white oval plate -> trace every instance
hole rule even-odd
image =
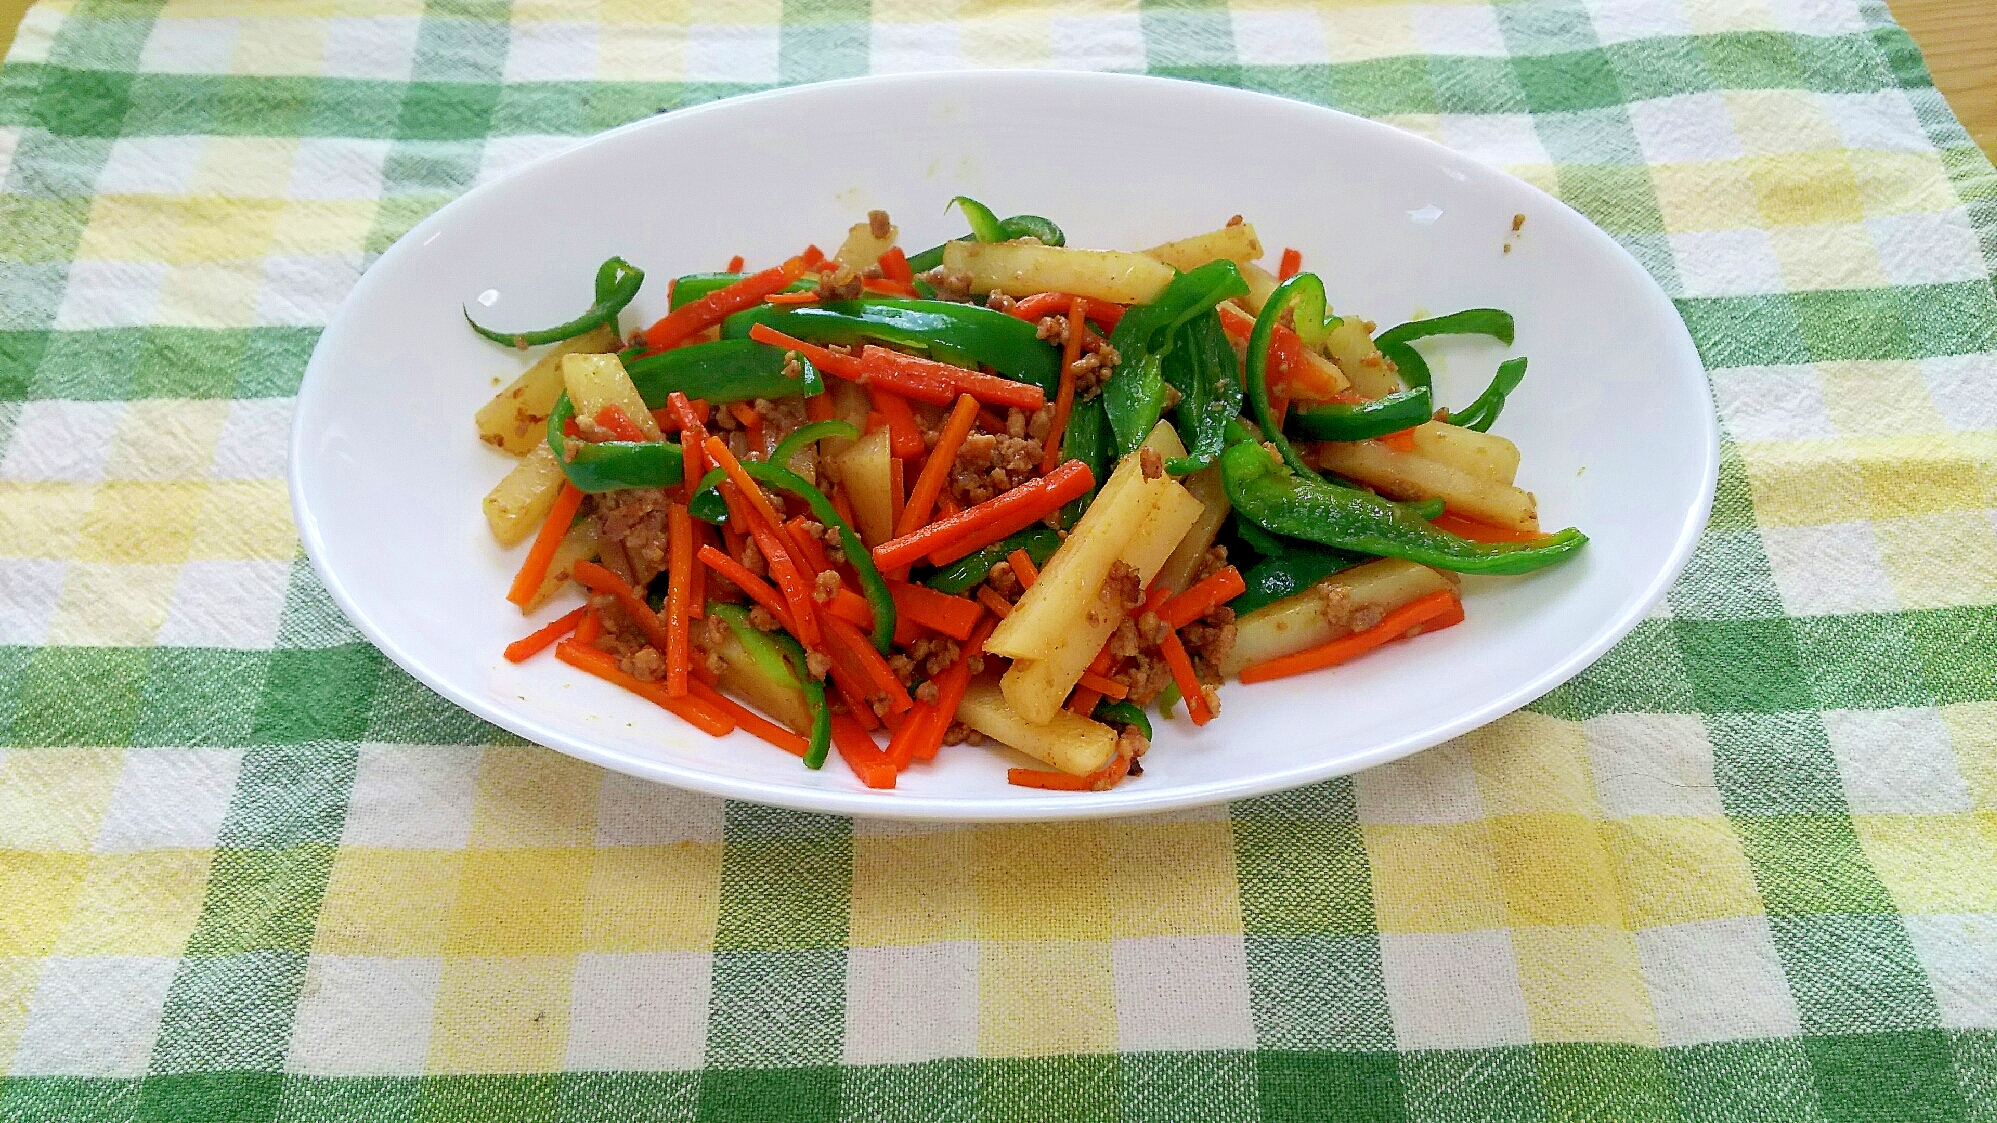
[[[526,738],[606,767],[718,795],[831,813],[950,820],[1063,820],[1197,805],[1284,789],[1395,759],[1482,725],[1533,700],[1584,668],[1636,625],[1679,574],[1705,521],[1717,477],[1717,428],[1702,366],[1674,307],[1632,257],[1580,215],[1533,187],[1413,135],[1342,113],[1234,89],[1125,75],[996,72],[864,79],[776,91],[675,112],[622,127],[468,193],[417,226],[367,271],[321,336],[297,398],[290,478],[296,523],[321,580],[359,629],[410,674],[455,703]],[[745,734],[714,741],[643,701],[543,656],[516,667],[499,657],[503,645],[571,606],[560,603],[525,621],[502,597],[526,547],[502,551],[486,531],[479,500],[512,462],[476,440],[472,412],[525,363],[468,331],[458,311],[487,294],[489,322],[533,326],[565,320],[585,304],[596,264],[620,254],[649,272],[626,328],[662,314],[668,277],[722,267],[734,253],[766,266],[814,241],[830,249],[869,208],[887,208],[914,249],[963,233],[944,201],[958,194],[1058,221],[1076,247],[1140,248],[1248,216],[1273,256],[1292,245],[1326,281],[1335,308],[1386,324],[1478,305],[1510,309],[1531,371],[1496,429],[1523,449],[1519,484],[1537,493],[1546,526],[1581,526],[1593,541],[1573,562],[1529,577],[1467,582],[1467,623],[1331,671],[1223,692],[1223,715],[1199,732],[1183,719],[1162,723],[1142,776],[1106,793],[1045,793],[1007,786],[1004,769],[1027,761],[997,747],[952,747],[884,793],[863,789],[836,756],[818,773]],[[1467,405],[1504,354],[1493,342],[1452,341],[1433,348],[1441,402]],[[1088,145],[1063,142],[1063,122],[1087,122]]]

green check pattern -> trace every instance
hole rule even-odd
[[[626,0],[65,0],[32,8],[0,75],[0,1121],[795,1120],[1997,1121],[1997,177],[1932,87],[1917,50],[1876,0],[1512,0],[1437,4],[1217,2],[944,5],[744,0],[689,6]],[[605,773],[518,741],[441,702],[348,627],[300,556],[282,480],[291,401],[321,326],[374,256],[459,192],[583,136],[645,115],[782,84],[956,65],[1134,70],[1253,88],[1385,119],[1513,171],[1576,206],[1630,249],[1678,304],[1708,368],[1726,440],[1714,520],[1669,601],[1599,664],[1522,712],[1409,760],[1315,787],[1201,812],[1110,823],[944,829],[811,816],[702,798]]]

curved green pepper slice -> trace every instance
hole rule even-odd
[[[706,609],[725,622],[765,675],[773,678],[782,675],[800,687],[813,719],[803,763],[809,768],[821,768],[830,744],[830,714],[822,681],[810,677],[804,648],[793,638],[780,632],[762,632],[750,622],[748,611],[738,604],[710,603]]]
[[[487,328],[472,320],[468,308],[463,310],[466,321],[480,335],[493,341],[518,348],[562,341],[581,335],[603,324],[614,322],[619,313],[634,299],[644,280],[644,272],[617,256],[600,265],[595,281],[594,303],[580,316],[556,327],[528,332],[502,332]]]
[[[768,458],[770,463],[780,466],[787,466],[791,458],[807,444],[827,438],[857,439],[860,435],[859,430],[850,423],[836,420],[825,420],[804,424],[794,431],[775,446]]]
[[[1297,472],[1316,478],[1316,473],[1296,452],[1275,420],[1270,404],[1267,384],[1269,351],[1273,333],[1283,313],[1295,305],[1294,325],[1301,341],[1307,323],[1319,326],[1318,335],[1322,337],[1325,312],[1325,297],[1322,281],[1313,273],[1298,273],[1278,285],[1267,299],[1255,322],[1248,345],[1244,378],[1246,395],[1265,439],[1276,447],[1284,462]]]
[[[627,488],[671,486],[683,481],[682,451],[677,444],[663,441],[631,442],[570,442],[563,431],[568,421],[576,415],[573,403],[565,392],[557,401],[548,419],[548,443],[569,481],[580,490],[591,494]]]
[[[1434,414],[1433,396],[1429,386],[1420,386],[1361,403],[1331,403],[1306,407],[1292,406],[1285,427],[1297,436],[1313,440],[1346,441],[1364,440],[1404,430],[1431,420]]]
[[[1248,293],[1248,286],[1233,261],[1218,260],[1177,275],[1155,302],[1130,308],[1119,321],[1110,341],[1121,361],[1103,387],[1102,397],[1119,455],[1133,454],[1149,435],[1161,415],[1165,397],[1162,357],[1176,345],[1180,327],[1203,313],[1211,313],[1219,302]]]
[[[973,238],[956,240],[963,241],[996,242],[1032,236],[1045,245],[1060,246],[1065,245],[1065,235],[1058,225],[1043,217],[1032,215],[1017,215],[999,221],[988,207],[968,197],[960,196],[952,199],[945,207],[956,206],[963,210],[973,231]],[[943,263],[944,245],[938,245],[908,258],[911,270],[918,273],[930,271]]]
[[[1136,726],[1148,741],[1153,737],[1153,731],[1149,718],[1143,709],[1128,701],[1112,701],[1105,699],[1099,701],[1092,713],[1093,720],[1107,724],[1112,723]]]
[[[1450,413],[1444,417],[1445,422],[1486,433],[1500,415],[1509,394],[1521,383],[1527,368],[1527,359],[1522,356],[1501,363],[1492,382],[1482,395],[1463,411]]]
[[[748,339],[729,339],[680,347],[625,362],[625,370],[649,407],[661,408],[671,393],[678,392],[714,403],[814,395],[825,390],[821,376],[810,364],[802,364],[802,378],[786,376],[784,350]]]
[[[1037,325],[995,310],[952,302],[885,298],[784,307],[769,304],[728,317],[721,327],[722,340],[743,339],[757,322],[807,342],[843,344],[872,340],[925,351],[931,358],[964,366],[984,365],[1009,378],[1039,386],[1051,397],[1059,389],[1060,349],[1037,336]]]
[[[1333,484],[1307,469],[1301,473],[1273,460],[1264,448],[1251,441],[1230,446],[1221,459],[1225,487],[1236,514],[1276,533],[1360,553],[1399,558],[1458,572],[1519,575],[1568,559],[1588,542],[1586,536],[1572,527],[1529,543],[1476,543],[1435,528],[1406,507],[1366,492]]]
[[[1415,340],[1441,335],[1485,335],[1511,346],[1515,337],[1515,321],[1509,313],[1495,308],[1477,308],[1432,318],[1408,322],[1379,334],[1374,345],[1396,366],[1404,383],[1412,389],[1432,388],[1432,373],[1420,353],[1411,345]],[[1519,358],[1502,363],[1487,390],[1464,411],[1446,412],[1441,420],[1486,432],[1502,409],[1507,395],[1517,387],[1525,372],[1525,359]]]
[[[1023,548],[1036,566],[1043,565],[1057,550],[1062,540],[1058,532],[1043,525],[1037,524],[938,569],[925,580],[925,584],[937,591],[952,595],[964,594],[986,580],[992,567],[1005,560],[1012,551]]]
[[[823,493],[802,478],[768,461],[742,460],[743,471],[760,482],[787,492],[805,501],[818,523],[839,529],[841,547],[860,584],[873,616],[872,643],[884,655],[891,652],[897,612],[891,595],[863,540],[846,524]],[[726,508],[718,493],[718,484],[725,476],[724,470],[716,467],[700,480],[689,506],[690,514],[716,524],[726,517]]]

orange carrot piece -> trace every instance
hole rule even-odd
[[[890,445],[893,457],[907,459],[922,455],[926,447],[921,431],[907,400],[879,385],[869,385],[866,390],[874,407],[886,419],[890,433]]]
[[[1008,434],[1008,428],[1005,419],[1000,417],[988,409],[981,409],[978,416],[978,429],[996,435]]]
[[[510,588],[506,599],[524,609],[538,590],[546,577],[556,550],[572,524],[584,496],[580,490],[565,482]]]
[[[683,475],[689,500],[692,490],[707,471],[703,443],[707,437],[704,422],[696,412],[692,403],[683,392],[674,391],[668,395],[666,409],[671,413],[680,431],[680,444],[683,460]]]
[[[1447,509],[1442,516],[1430,521],[1433,527],[1472,541],[1487,542],[1532,542],[1546,536],[1542,533],[1522,531],[1483,522]]]
[[[764,303],[774,305],[797,305],[817,303],[821,299],[814,289],[794,292],[778,292],[769,294],[763,298]]]
[[[763,554],[770,573],[789,607],[794,627],[790,629],[801,643],[814,650],[822,648],[823,643],[816,603],[812,596],[812,582],[801,572],[786,545],[759,517],[752,516],[748,521],[748,530]],[[722,484],[724,493],[734,487],[732,480]]]
[[[897,770],[904,770],[908,767],[918,748],[927,736],[934,716],[935,708],[931,703],[918,702],[903,719],[891,738],[885,753]]]
[[[1106,301],[1059,292],[1047,292],[1030,295],[1016,302],[1010,312],[1013,316],[1030,321],[1037,321],[1049,315],[1066,315],[1074,302],[1081,301],[1086,319],[1109,330],[1114,330],[1126,310],[1123,306]]]
[[[588,610],[586,606],[579,607],[528,635],[508,645],[503,652],[504,657],[512,662],[519,663],[543,650],[578,627]]]
[[[1101,674],[1085,671],[1079,680],[1081,685],[1087,687],[1112,700],[1120,700],[1128,696],[1128,685],[1108,678]]]
[[[668,693],[675,697],[687,694],[690,662],[690,635],[693,558],[693,532],[688,509],[684,504],[674,503],[668,509],[669,562],[668,567],[667,629],[668,645],[666,652]]]
[[[576,642],[585,646],[593,645],[602,632],[601,618],[593,607],[588,609],[584,617],[576,628],[572,638]]]
[[[1301,342],[1290,327],[1279,324],[1271,335],[1268,381],[1273,393],[1282,390],[1285,402],[1293,395],[1324,401],[1340,400],[1346,389],[1334,387],[1329,377],[1318,365],[1305,361],[1302,356]],[[1224,330],[1235,343],[1246,343],[1252,332],[1255,319],[1230,303],[1222,303],[1218,308]],[[1351,400],[1362,400],[1355,395]]]
[[[690,567],[689,604],[689,617],[694,620],[705,619],[707,566],[693,563]],[[690,545],[690,558],[706,545],[708,538],[708,527],[706,523],[691,519],[692,523],[692,533]]]
[[[643,344],[650,351],[661,351],[677,345],[734,313],[760,304],[765,296],[784,289],[801,276],[806,266],[802,259],[793,259],[778,266],[759,272],[675,309],[644,331]]]
[[[871,607],[864,598],[843,586],[824,607],[824,611],[864,630],[871,630],[873,620]]]
[[[841,485],[835,487],[829,497],[835,512],[839,515],[842,522],[849,528],[856,526],[855,517],[851,507],[850,499],[845,488]]]
[[[622,408],[614,403],[601,408],[593,420],[597,426],[609,432],[615,440],[627,442],[645,442],[650,440]]]
[[[748,475],[739,462],[718,437],[709,437],[703,445],[712,463],[722,468],[755,514],[770,528],[781,528],[784,524],[760,487]]]
[[[961,647],[958,659],[936,679],[939,690],[937,703],[924,738],[915,748],[915,759],[930,760],[938,752],[967,690],[970,676],[969,659],[982,655],[984,643],[1000,621],[998,616],[987,616],[976,628],[967,642]]]
[[[798,549],[814,574],[833,568],[826,552],[822,538],[809,532],[804,525],[806,521],[802,515],[792,518],[786,525],[789,539]]]
[[[1156,614],[1174,629],[1182,628],[1198,619],[1214,608],[1245,592],[1245,582],[1236,567],[1229,565],[1166,601],[1156,610]]]
[[[670,638],[666,627],[636,590],[621,577],[595,562],[582,561],[575,564],[572,573],[577,581],[593,591],[614,596],[625,612],[645,634],[649,643],[663,655],[670,650]]]
[[[1380,435],[1374,439],[1384,446],[1403,453],[1411,453],[1415,451],[1415,445],[1411,429],[1394,432]]]
[[[667,694],[662,684],[642,681],[622,670],[615,656],[576,643],[572,639],[556,644],[555,652],[558,659],[578,669],[628,690],[675,714],[701,730],[717,737],[733,732],[735,724],[728,714],[695,697],[674,697]]]
[[[747,569],[734,559],[711,545],[703,545],[696,556],[702,563],[741,588],[745,593],[779,620],[788,632],[793,630],[789,609],[783,598],[764,580]]]
[[[892,246],[879,257],[877,264],[884,278],[913,287],[914,276],[910,265],[903,250],[898,246]]]
[[[749,336],[753,340],[795,352],[810,360],[821,372],[856,382],[862,380],[862,364],[858,356],[832,351],[825,347],[805,342],[759,323],[752,325]]]
[[[958,394],[969,394],[987,405],[1018,408],[1032,413],[1045,404],[1045,394],[1041,387],[926,358],[868,345],[862,349],[863,367],[869,382],[895,380],[924,388],[922,393],[897,390],[907,396],[941,405],[949,405]],[[922,395],[939,393],[940,397]]]
[[[1020,548],[1008,553],[1006,560],[1016,578],[1018,579],[1023,588],[1030,589],[1037,580],[1038,576],[1037,568],[1024,548]]]
[[[1008,783],[1017,786],[1049,790],[1074,791],[1105,791],[1114,786],[1127,775],[1131,758],[1119,755],[1101,770],[1084,776],[1077,776],[1059,771],[1021,768],[1008,769]]]
[[[728,715],[741,729],[800,758],[808,751],[808,741],[793,731],[772,721],[734,699],[723,694],[704,681],[695,678],[690,684],[690,695]]]
[[[1091,717],[1096,706],[1104,696],[1098,691],[1085,685],[1078,685],[1074,690],[1067,704],[1069,710],[1079,716],[1086,718]]]
[[[916,298],[920,295],[913,285],[884,278],[862,278],[862,291],[878,294],[909,298]]]
[[[1286,248],[1281,255],[1278,276],[1279,281],[1286,280],[1300,272],[1302,260],[1300,251],[1293,248]]]
[[[933,564],[943,565],[1020,530],[1087,492],[1095,483],[1092,473],[1082,461],[1070,460],[1045,477],[1027,483],[945,519],[936,520],[914,532],[877,545],[873,552],[877,566],[885,570],[897,569],[927,555]]]
[[[959,452],[972,427],[976,424],[979,408],[976,398],[960,394],[935,444],[895,525],[897,537],[910,534],[928,521],[931,511],[947,484]]]
[[[1068,328],[1055,404],[1055,410],[1047,436],[1044,440],[1041,470],[1043,475],[1050,473],[1058,461],[1063,437],[1072,411],[1077,385],[1076,365],[1080,356],[1084,307],[1083,298],[1075,297],[1070,300],[1068,311]]]
[[[746,264],[745,259],[742,255],[738,254],[732,257],[725,272],[732,273],[738,273],[742,272]]]
[[[1452,625],[1462,619],[1461,606],[1454,592],[1443,590],[1426,595],[1390,612],[1374,628],[1337,638],[1304,651],[1266,661],[1244,669],[1240,677],[1243,683],[1268,681],[1346,662],[1404,636],[1419,627],[1432,631]]]
[[[835,616],[827,616],[824,620],[825,632],[847,651],[866,672],[870,684],[888,697],[890,711],[904,713],[914,705],[905,687],[867,637],[852,624]]]
[[[896,770],[893,763],[861,725],[851,715],[833,714],[831,721],[833,740],[841,757],[866,787],[877,789],[893,789],[896,784]]]
[[[807,420],[813,422],[834,419],[834,408],[829,391],[805,397]]]
[[[997,619],[1003,619],[1008,616],[1013,606],[987,584],[981,584],[976,595],[978,601],[988,609]]]
[[[880,719],[868,702],[870,682],[866,671],[843,645],[833,642],[826,645],[825,652],[830,660],[829,676],[837,690],[864,729],[873,730],[881,725]]]
[[[903,617],[960,641],[967,640],[983,612],[978,602],[967,598],[942,593],[926,586],[890,579],[886,583],[896,606],[898,618]]]
[[[1203,725],[1212,720],[1213,716],[1184,646],[1175,631],[1167,631],[1159,646],[1173,677],[1187,703],[1189,712],[1196,725]]]

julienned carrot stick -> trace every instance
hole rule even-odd
[[[591,646],[601,634],[602,628],[600,616],[594,608],[590,608],[576,628],[572,639],[583,646]]]
[[[769,447],[765,440],[764,425],[761,415],[748,403],[738,402],[730,404],[727,408],[744,430],[748,448],[754,452],[766,455]]]
[[[977,601],[939,592],[926,586],[888,579],[887,586],[897,608],[897,615],[931,628],[958,641],[967,640],[984,611]]]
[[[1411,428],[1398,431],[1387,433],[1374,438],[1379,443],[1399,452],[1413,453],[1416,448]]]
[[[857,356],[832,351],[825,347],[805,342],[760,323],[752,325],[749,335],[753,340],[795,352],[809,359],[820,371],[850,381],[858,381],[862,378],[861,361]]]
[[[585,494],[571,484],[564,483],[561,491],[543,523],[531,548],[507,595],[507,600],[525,609],[545,580],[555,552],[569,529]]]
[[[1128,695],[1128,686],[1095,672],[1085,671],[1080,680],[1080,684],[1094,690],[1101,695],[1119,701]]]
[[[780,292],[769,294],[763,298],[765,303],[775,305],[795,305],[817,303],[820,298],[815,290],[806,290],[797,292]]]
[[[645,442],[649,439],[621,407],[615,404],[609,404],[599,410],[594,419],[596,425],[608,431],[616,440],[626,442]]]
[[[1291,328],[1278,324],[1271,337],[1268,381],[1272,388],[1288,392],[1295,392],[1316,400],[1337,400],[1344,389],[1333,385],[1321,367],[1304,359],[1300,342]],[[1245,343],[1252,332],[1254,319],[1229,302],[1217,306],[1224,330],[1236,343]]]
[[[691,619],[700,620],[705,618],[707,566],[695,564],[690,567],[689,615]],[[707,543],[707,524],[697,521],[693,524],[690,546],[690,555],[695,555]]]
[[[822,392],[805,398],[807,420],[813,422],[833,419],[835,410],[828,392]]]
[[[709,437],[704,443],[705,450],[712,463],[723,468],[729,480],[734,484],[755,514],[771,529],[783,528],[784,522],[761,489],[742,467],[739,461],[718,437]]]
[[[1212,720],[1214,715],[1209,707],[1188,655],[1175,631],[1167,631],[1159,646],[1173,677],[1187,703],[1190,716],[1196,725],[1203,725]]]
[[[896,281],[884,278],[862,278],[863,291],[879,294],[911,298],[916,298],[920,294],[911,284]]]
[[[504,657],[510,661],[519,663],[536,654],[578,627],[588,610],[586,606],[577,608],[525,637],[510,644],[503,651]]]
[[[1038,572],[1030,556],[1023,547],[1008,553],[1006,560],[1023,589],[1030,589],[1037,580]]]
[[[892,246],[882,254],[877,263],[884,278],[912,286],[914,279],[912,269],[902,249],[898,246]]]
[[[835,713],[831,720],[833,739],[841,757],[866,787],[878,789],[893,789],[896,783],[896,770],[892,762],[860,724],[849,715]]]
[[[909,366],[898,361],[912,357],[868,344],[861,349],[862,381],[866,385],[884,388],[911,399],[943,406],[952,403],[957,395],[952,383],[925,368]]]
[[[1077,791],[1104,791],[1114,786],[1128,773],[1130,758],[1119,754],[1111,763],[1097,772],[1082,776],[1049,770],[1014,768],[1008,770],[1008,783],[1017,786],[1050,790]]]
[[[733,731],[736,725],[728,714],[695,697],[674,697],[667,694],[662,684],[642,681],[622,670],[614,656],[566,640],[556,645],[556,656],[565,663],[626,689],[664,708],[713,736],[724,736]]]
[[[822,648],[823,642],[810,580],[801,573],[784,542],[758,518],[749,519],[750,533],[763,553],[769,570],[790,609],[796,638],[807,647],[815,650]],[[733,487],[732,482],[723,482],[723,492]]]
[[[838,692],[863,728],[870,731],[880,726],[881,721],[867,700],[870,694],[868,677],[864,669],[844,646],[835,641],[827,645],[826,652],[830,661],[828,675]]]
[[[978,602],[990,611],[995,618],[1002,619],[1008,617],[1013,606],[987,584],[981,584],[976,595]]]
[[[578,582],[594,591],[614,596],[623,610],[645,634],[648,640],[662,655],[669,652],[671,642],[667,628],[656,616],[645,601],[631,586],[615,573],[594,562],[582,561],[574,565],[573,576]]]
[[[1066,707],[1077,716],[1090,717],[1103,696],[1100,692],[1086,685],[1077,685]]]
[[[870,605],[864,598],[843,586],[825,606],[825,611],[864,630],[870,630],[872,626],[872,613]]]
[[[707,434],[704,425],[687,396],[682,391],[674,391],[668,395],[667,407],[679,427],[685,485],[690,500],[692,490],[706,473],[704,442]]]
[[[668,509],[669,562],[668,567],[667,629],[669,645],[666,651],[668,692],[676,697],[687,694],[690,662],[691,601],[693,576],[693,534],[690,516],[686,505],[674,503]]]
[[[947,483],[962,445],[977,420],[979,406],[975,398],[961,394],[956,402],[903,509],[902,516],[896,524],[896,536],[911,534],[928,520],[932,509]]]
[[[947,395],[941,399],[923,398],[940,405],[949,403],[959,393],[969,394],[985,404],[1017,408],[1032,412],[1045,404],[1045,392],[1037,386],[926,358],[868,345],[862,349],[862,364],[869,381],[903,380],[915,385],[940,387]]]
[[[1245,583],[1237,568],[1231,565],[1224,568],[1168,600],[1156,610],[1156,615],[1174,629],[1185,627],[1213,609],[1245,591]]]
[[[674,346],[734,313],[760,304],[764,297],[787,287],[802,275],[806,266],[802,259],[794,258],[778,266],[762,271],[679,307],[645,330],[642,341],[648,350],[659,351]]]
[[[1086,319],[1110,330],[1114,330],[1125,311],[1124,307],[1107,301],[1057,292],[1033,294],[1018,301],[1011,310],[1011,315],[1034,322],[1050,315],[1067,315],[1073,302],[1081,301]]]
[[[886,754],[897,771],[907,769],[918,747],[928,735],[935,710],[932,704],[925,702],[918,702],[905,717],[888,744]]]
[[[1063,356],[1054,413],[1048,433],[1044,440],[1041,470],[1043,475],[1050,472],[1059,458],[1061,445],[1072,410],[1077,384],[1076,365],[1079,359],[1082,337],[1084,298],[1074,297],[1069,303],[1067,339],[1063,348]]]
[[[1043,478],[1027,483],[945,519],[937,520],[912,533],[877,545],[873,552],[877,566],[884,570],[897,569],[927,555],[934,564],[943,565],[1020,530],[1088,491],[1096,483],[1088,467],[1079,460],[1070,460]]]
[[[982,655],[984,643],[998,623],[998,617],[992,615],[981,622],[960,650],[959,658],[937,678],[939,693],[935,711],[931,717],[925,738],[915,746],[915,759],[930,760],[938,752],[968,687],[971,659]]]
[[[691,695],[726,714],[742,729],[761,739],[796,756],[804,756],[808,749],[808,743],[804,738],[723,694],[706,683],[696,679],[691,682]]]
[[[827,616],[823,622],[827,636],[850,655],[865,670],[870,685],[887,696],[890,711],[903,714],[912,707],[913,702],[904,686],[885,660],[871,644],[866,636],[850,623],[837,617]]]
[[[1268,681],[1346,662],[1404,636],[1413,628],[1425,626],[1424,630],[1433,631],[1462,621],[1461,604],[1453,592],[1445,590],[1426,595],[1390,612],[1373,628],[1332,640],[1312,648],[1246,668],[1239,676],[1244,683]]]
[[[905,476],[906,470],[906,461],[898,457],[891,457],[888,464],[890,488],[889,492],[890,504],[890,526],[898,525],[904,516],[906,504]],[[906,576],[905,572],[900,576]]]
[[[1488,542],[1531,542],[1545,536],[1541,533],[1522,531],[1482,522],[1448,510],[1431,522],[1434,527],[1473,541]]]
[[[714,546],[703,545],[696,556],[703,564],[728,579],[779,620],[787,631],[792,629],[789,609],[783,598],[765,581]]]
[[[795,545],[814,574],[833,568],[821,538],[806,529],[802,515],[790,520],[786,525],[790,541]]]
[[[1281,255],[1278,276],[1279,281],[1286,280],[1295,275],[1301,270],[1301,252],[1293,248],[1286,248]]]
[[[745,259],[742,255],[736,254],[730,260],[726,272],[733,273],[738,273],[742,272],[745,266]]]

